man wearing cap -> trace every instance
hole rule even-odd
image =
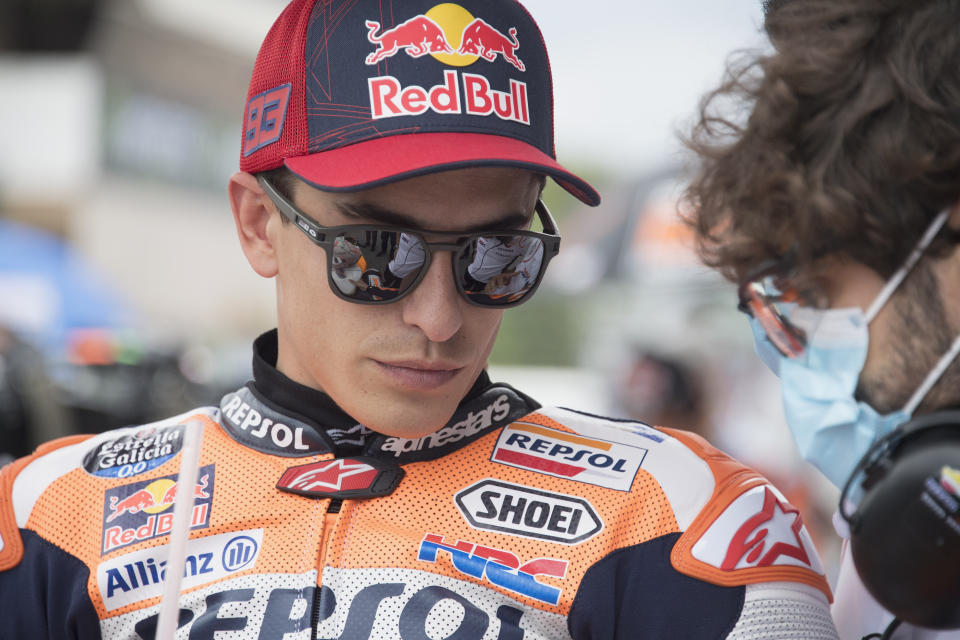
[[[765,29],[774,48],[739,63],[707,104],[690,141],[703,163],[688,192],[704,259],[739,284],[740,309],[748,315],[759,357],[780,377],[785,418],[801,454],[844,492],[834,522],[845,543],[833,612],[841,638],[959,639],[960,611],[960,488],[952,479],[960,465],[957,437],[958,407],[960,324],[956,304],[960,273],[957,230],[960,226],[960,67],[960,4],[952,0],[770,0],[765,3]],[[734,116],[714,108],[722,104],[748,105]]]
[[[553,143],[551,75],[540,31],[524,8],[512,0],[462,0],[458,3],[296,0],[286,8],[267,36],[256,62],[244,115],[240,172],[230,178],[229,193],[242,249],[255,272],[276,281],[278,327],[254,341],[254,380],[209,407],[153,424],[56,442],[7,467],[0,476],[0,589],[4,634],[20,638],[151,638],[168,613],[184,638],[569,638],[836,638],[828,612],[829,589],[816,551],[796,509],[767,481],[691,434],[546,407],[508,385],[491,382],[484,369],[504,310],[531,297],[561,240],[539,196],[547,175],[588,205],[600,202],[593,188],[555,162]],[[472,295],[477,253],[496,242],[523,247],[529,275],[513,278],[511,260],[481,276],[509,289],[509,295]],[[331,275],[345,264],[362,265],[366,287],[348,286]],[[162,594],[170,576],[181,578],[179,599]],[[174,505],[184,526],[175,528]]]

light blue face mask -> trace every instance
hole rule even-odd
[[[819,469],[838,487],[842,487],[859,460],[874,441],[910,418],[916,408],[960,351],[960,336],[920,385],[902,409],[885,415],[879,414],[867,404],[853,397],[867,356],[868,326],[909,272],[946,221],[949,211],[944,211],[935,219],[905,263],[888,281],[866,312],[858,308],[820,309],[800,307],[795,304],[780,305],[780,312],[795,326],[803,330],[807,338],[803,354],[794,358],[785,357],[770,341],[760,323],[752,316],[750,320],[757,355],[780,379],[785,416],[801,455]]]

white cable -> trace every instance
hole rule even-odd
[[[168,548],[169,554],[167,559],[163,593],[155,636],[155,640],[173,640],[179,616],[179,602],[180,590],[186,562],[186,547],[189,535],[194,504],[194,489],[197,482],[199,457],[202,443],[203,421],[195,420],[186,423],[185,427],[180,466],[178,473],[176,499],[174,505],[172,528]]]
[[[916,264],[948,219],[951,211],[946,209],[938,214],[922,236],[920,240],[903,265],[890,279],[886,284],[865,313],[866,320],[869,324]]]

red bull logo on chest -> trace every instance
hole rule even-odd
[[[175,475],[124,485],[105,492],[102,554],[142,541],[169,534],[172,528],[173,506],[180,491]],[[191,520],[191,528],[204,528],[208,526],[213,493],[214,465],[208,465],[200,469],[198,482],[193,488],[194,505]]]
[[[435,6],[424,14],[412,17],[391,28],[384,28],[379,21],[366,20],[367,40],[376,47],[365,59],[366,64],[374,65],[402,53],[414,59],[429,56],[449,66],[466,67],[482,59],[490,64],[501,60],[522,73],[527,68],[516,53],[520,45],[515,27],[506,27],[506,33],[456,4],[446,3]],[[508,87],[494,89],[485,76],[448,70],[434,87],[404,86],[398,78],[388,75],[369,79],[371,113],[374,119],[423,114],[430,109],[439,114],[448,113],[492,116],[529,125],[530,119],[526,83],[511,79]]]

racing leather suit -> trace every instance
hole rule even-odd
[[[153,424],[53,441],[0,473],[0,596],[3,638],[153,638],[157,623],[175,498],[191,490],[194,502],[183,576],[177,638],[359,638],[532,640],[539,638],[804,638],[837,638],[828,610],[829,591],[820,561],[798,513],[768,481],[689,433],[542,407],[520,392],[481,375],[446,427],[419,439],[402,439],[371,432],[338,409],[328,396],[289,380],[275,369],[276,334],[270,331],[255,342],[254,381],[225,396],[219,408],[208,407]],[[196,486],[176,487],[185,421],[202,421],[203,432]]]

